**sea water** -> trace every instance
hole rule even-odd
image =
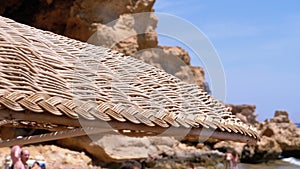
[[[288,157],[290,158],[285,158],[281,160],[295,165],[299,166],[300,169],[300,160],[293,157]]]
[[[239,169],[299,169],[300,167],[300,166],[290,163],[290,161],[284,161],[285,159],[281,160],[279,160],[271,161],[267,163],[257,164],[244,164],[242,163],[238,164]],[[291,158],[288,158],[288,159],[292,161]]]

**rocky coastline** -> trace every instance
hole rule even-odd
[[[261,140],[254,146],[244,144],[236,143],[231,142],[225,143],[220,142],[216,144],[214,148],[219,149],[232,148],[239,152],[241,157],[241,162],[250,163],[260,163],[278,159],[285,157],[294,157],[299,158],[300,134],[299,136],[300,129],[289,119],[288,112],[284,111],[276,111],[273,118],[267,119],[261,123],[255,123],[255,125],[259,131],[261,136]]]
[[[300,130],[289,118],[287,111],[276,111],[273,118],[268,119],[261,123],[256,120],[255,105],[238,105],[228,104],[232,112],[243,121],[253,124],[258,129],[262,139],[255,146],[235,142],[215,140],[208,140],[204,142],[197,140],[178,140],[172,137],[151,137],[135,138],[112,134],[99,137],[98,139],[87,137],[78,137],[26,146],[31,152],[31,156],[36,159],[41,158],[47,162],[47,169],[72,168],[115,168],[122,161],[132,159],[138,160],[148,168],[186,168],[191,165],[209,168],[224,168],[224,154],[227,149],[235,149],[239,154],[241,163],[261,163],[285,157],[300,157]],[[195,83],[205,90],[204,68],[191,66],[189,54],[180,47],[159,45],[156,31],[157,19],[152,13],[141,19],[130,16],[130,14],[141,12],[153,12],[154,0],[115,0],[111,1],[97,0],[68,0],[64,1],[52,0],[34,0],[31,4],[23,0],[1,1],[0,15],[16,20],[16,21],[83,41],[88,41],[97,45],[103,45],[135,57],[166,71],[189,83]],[[1,139],[11,138],[15,136],[35,133],[38,134],[46,131],[39,131],[19,129],[0,128]],[[4,162],[9,153],[9,148],[0,148],[0,159]],[[137,34],[138,30],[131,24],[146,21],[141,29],[146,34]],[[103,38],[106,42],[93,41],[92,36],[97,31],[97,36]],[[105,24],[117,19],[117,23],[112,28]],[[122,39],[123,34],[132,36]],[[107,11],[100,13],[94,10]],[[121,36],[118,32],[123,32]],[[168,60],[168,65],[164,64]]]

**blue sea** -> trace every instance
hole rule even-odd
[[[300,123],[295,123],[298,127],[299,129],[300,127]]]

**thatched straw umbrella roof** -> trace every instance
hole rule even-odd
[[[242,122],[232,114],[224,104],[210,96],[195,85],[188,84],[165,72],[141,61],[106,48],[85,43],[52,33],[21,24],[0,16],[0,124],[7,127],[33,128],[60,131],[56,139],[67,137],[63,132],[70,131],[83,134],[81,127],[105,128],[109,130],[114,130],[127,135],[136,136],[159,135],[171,128],[175,128],[168,135],[179,135],[188,130],[188,135],[204,137],[203,129],[210,129],[214,132],[208,137],[245,142],[255,142],[258,138],[255,128]],[[2,146],[9,145],[11,141],[0,143]]]

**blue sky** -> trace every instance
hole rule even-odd
[[[171,14],[184,19],[194,25],[205,34],[215,48],[220,58],[223,65],[226,81],[226,96],[225,103],[240,104],[255,104],[259,121],[273,117],[275,110],[285,110],[289,112],[291,119],[295,122],[300,122],[300,88],[300,1],[296,0],[287,0],[283,1],[269,0],[246,0],[242,1],[234,0],[221,0],[217,1],[201,0],[157,0],[154,7],[156,12],[161,12]],[[159,41],[160,45],[179,45],[190,52],[192,65],[203,66],[190,49],[176,40],[165,38],[160,36]]]

